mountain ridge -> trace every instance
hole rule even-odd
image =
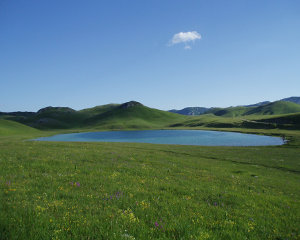
[[[212,120],[211,116],[223,118],[222,126],[229,126],[224,118],[239,119],[245,118],[250,119],[259,116],[276,116],[296,113],[300,113],[300,105],[291,101],[297,101],[298,97],[286,98],[290,101],[277,101],[268,103],[264,102],[252,105],[223,108],[200,108],[194,107],[186,108],[186,111],[192,111],[188,117],[187,115],[150,108],[136,101],[131,101],[121,104],[108,104],[80,110],[75,110],[68,107],[55,107],[49,106],[41,109],[36,112],[24,112],[0,113],[0,119],[4,119],[17,122],[37,129],[144,129],[163,128],[176,125],[180,126],[180,122],[187,121],[196,121],[197,114],[201,112],[200,116],[206,116]]]
[[[223,108],[215,107],[208,108],[204,107],[187,107],[179,110],[173,109],[168,111],[171,112],[176,113],[184,115],[199,115],[212,113],[218,116],[227,115],[231,115],[227,113],[233,110],[232,109],[236,108],[243,112],[247,113],[247,109],[246,109],[242,111],[243,107],[247,108],[260,107],[265,106],[272,103],[279,102],[289,102],[293,103],[298,104],[300,105],[300,97],[287,97],[289,98],[284,98],[280,100],[271,102],[269,101],[264,101],[253,104],[247,105],[242,105],[227,107]],[[201,109],[201,111],[197,111],[197,109]],[[293,113],[295,111],[293,111],[289,113]],[[233,116],[235,115],[237,114],[233,114]]]
[[[184,108],[180,110],[172,109],[174,110],[169,110],[169,112],[170,112],[186,115],[200,115],[204,113],[208,110],[209,110],[209,108],[201,107],[187,107],[185,108]]]

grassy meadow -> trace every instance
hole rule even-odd
[[[285,240],[300,239],[300,130],[228,128],[223,130],[250,132],[273,135],[284,135],[290,140],[288,144],[283,146],[253,147],[212,147],[146,144],[138,143],[93,143],[47,142],[27,141],[40,136],[52,135],[66,130],[54,131],[42,131],[7,120],[0,120],[0,239],[161,239],[268,239]],[[191,128],[186,122],[180,128]]]

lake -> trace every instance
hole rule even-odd
[[[283,138],[251,134],[245,134],[233,132],[212,131],[198,130],[141,130],[139,131],[114,131],[92,132],[79,133],[63,134],[35,139],[37,141],[51,141],[84,142],[129,142],[142,143],[165,144],[192,145],[213,146],[257,146],[280,145],[284,144]]]

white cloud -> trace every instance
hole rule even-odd
[[[170,40],[169,45],[170,46],[177,44],[182,43],[194,42],[195,40],[199,40],[201,39],[201,35],[196,31],[193,31],[189,32],[180,32],[176,34],[174,34],[173,38]],[[191,49],[192,48],[188,45],[187,45],[183,48],[187,49]]]
[[[184,47],[184,49],[189,50],[191,49],[191,46],[187,45]]]

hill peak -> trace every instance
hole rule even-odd
[[[292,96],[292,97],[281,99],[280,101],[294,102],[295,103],[300,104],[300,97]]]
[[[39,112],[36,113],[40,114],[38,113],[53,112],[58,112],[56,111],[65,112],[75,112],[75,110],[71,108],[67,107],[55,107],[50,106],[43,108],[37,111]]]
[[[124,103],[120,105],[120,109],[121,108],[125,109],[137,106],[144,106],[142,104],[136,101],[131,101]]]

